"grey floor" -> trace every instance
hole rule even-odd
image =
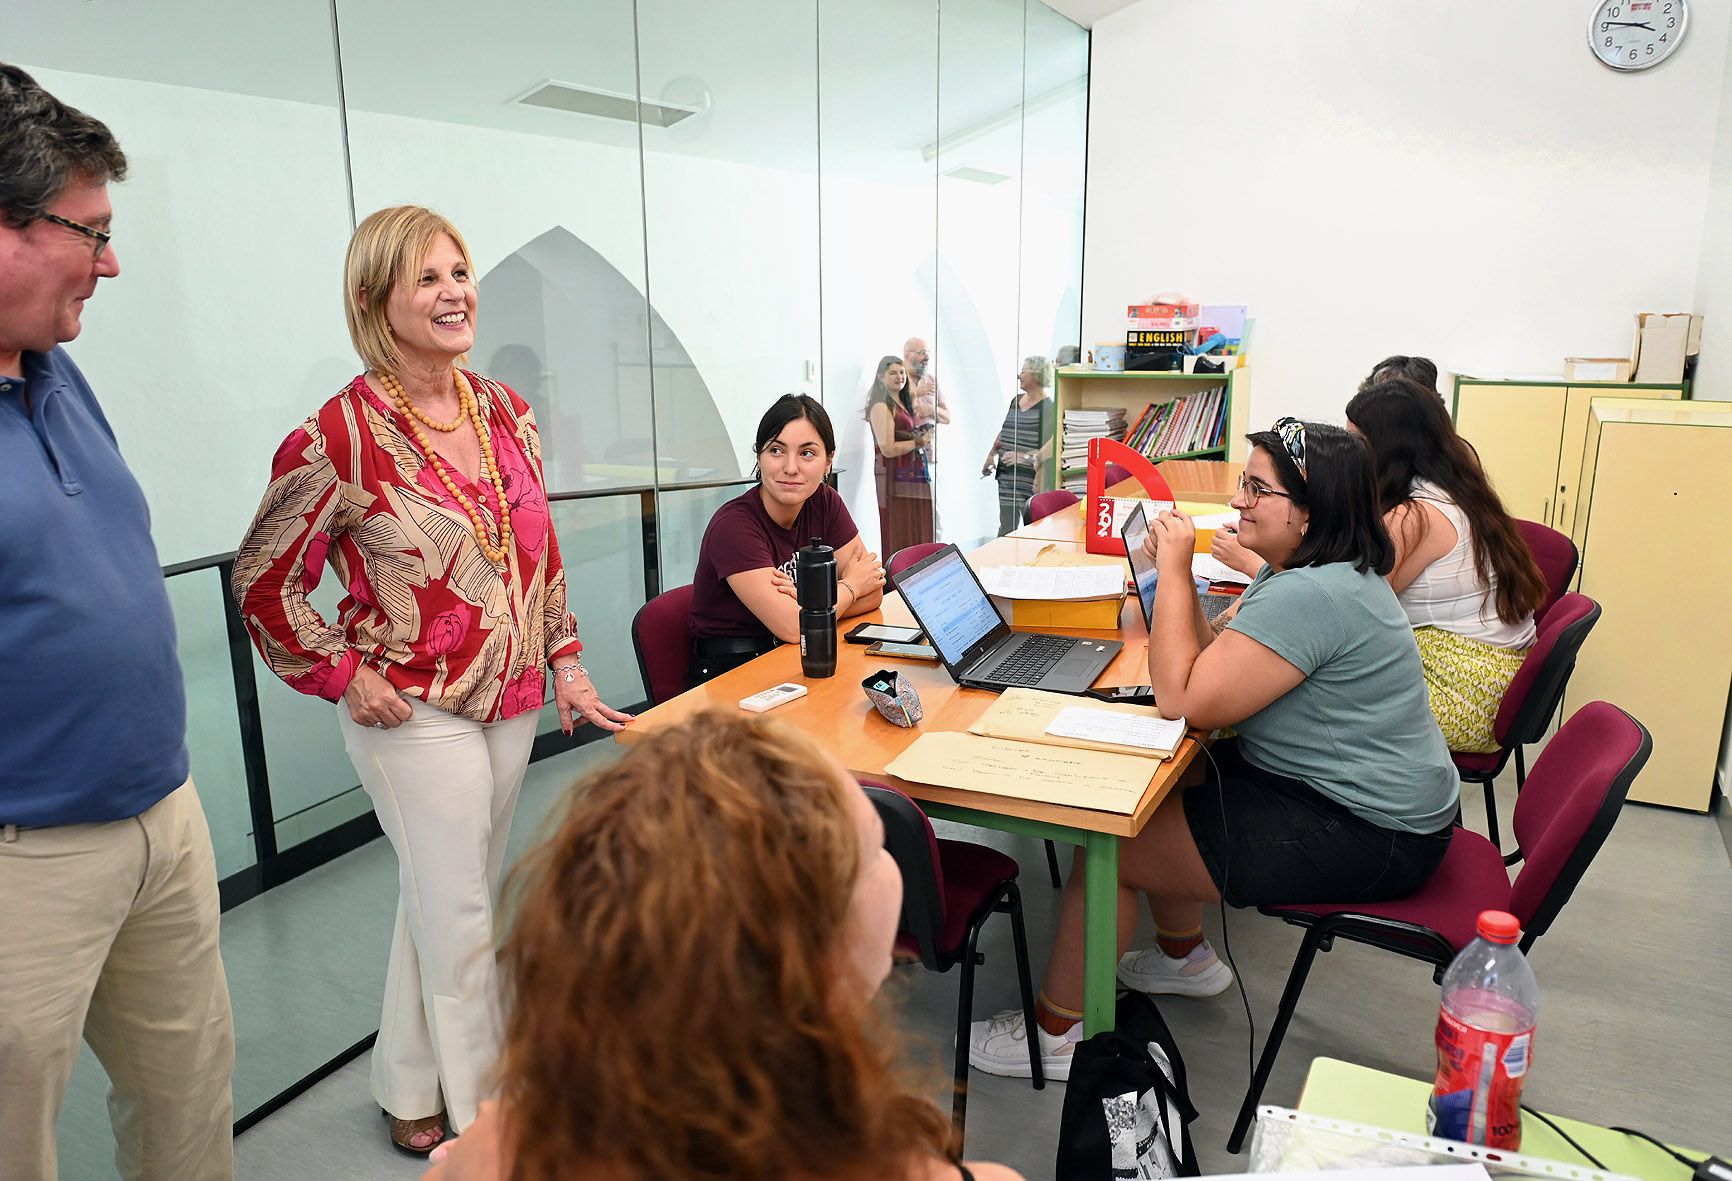
[[[1531,956],[1545,996],[1533,1074],[1523,1095],[1534,1106],[1583,1119],[1639,1127],[1681,1143],[1732,1155],[1732,1021],[1726,1009],[1732,975],[1732,862],[1719,819],[1635,805],[1628,807],[1570,904]],[[241,1040],[236,1100],[254,1103],[373,1028],[396,885],[390,851],[379,842],[224,916],[224,943]],[[1326,1054],[1413,1077],[1429,1076],[1438,994],[1424,966],[1361,947],[1340,944],[1315,967],[1264,1100],[1292,1104],[1311,1058]],[[362,1057],[244,1135],[236,1143],[241,1178],[412,1178],[421,1166],[388,1148]],[[1201,1118],[1193,1130],[1205,1172],[1235,1172],[1244,1160],[1225,1153],[1224,1142],[1248,1077],[1246,1020],[1237,989],[1207,1000],[1165,999],[1161,1007],[1179,1042]],[[975,1075],[970,1094],[967,1154],[1008,1163],[1032,1179],[1050,1178],[1063,1086],[1036,1093],[1025,1082]],[[1261,1037],[1274,1010],[1300,933],[1252,912],[1229,912],[1228,935]],[[957,979],[902,969],[890,986],[908,1036],[940,1088],[948,1068]],[[97,1067],[84,1062],[61,1119],[63,1178],[113,1177]],[[531,767],[514,836],[515,849],[529,843],[569,782],[614,750],[601,744]],[[1025,865],[1024,891],[1038,976],[1056,910],[1039,843],[970,829],[957,832],[1008,849]],[[1007,921],[994,921],[985,935],[986,964],[977,977],[976,1013],[983,1016],[1017,1002]],[[1501,790],[1501,816],[1513,806],[1513,780]],[[1205,926],[1220,948],[1220,918],[1210,914]]]

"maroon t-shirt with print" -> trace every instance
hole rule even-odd
[[[763,504],[758,485],[720,507],[705,530],[694,580],[690,622],[696,636],[740,636],[769,638],[770,633],[726,582],[729,576],[756,569],[779,568],[792,575],[797,551],[817,537],[839,553],[859,532],[840,495],[828,485],[823,485],[805,502],[791,529],[784,529],[771,519]]]

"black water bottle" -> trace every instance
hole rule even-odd
[[[835,675],[837,652],[837,570],[833,549],[814,537],[810,545],[797,551],[795,575],[797,601],[800,609],[799,620],[802,672],[807,678],[826,678]]]

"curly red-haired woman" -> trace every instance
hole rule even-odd
[[[443,1181],[474,1178],[741,1181],[775,1178],[1016,1181],[1003,1166],[959,1164],[947,1151],[952,1129],[940,1108],[901,1077],[872,999],[889,972],[901,901],[901,877],[882,845],[881,823],[865,795],[832,757],[772,720],[713,711],[643,740],[621,760],[578,787],[556,833],[512,875],[516,913],[502,952],[509,1006],[499,1109],[490,1107],[428,1176]]]

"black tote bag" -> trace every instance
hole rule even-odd
[[[1188,1128],[1199,1114],[1190,1102],[1179,1048],[1150,997],[1132,990],[1119,996],[1115,1031],[1096,1035],[1076,1046],[1061,1118],[1055,1181],[1103,1181],[1198,1176],[1200,1171]]]

